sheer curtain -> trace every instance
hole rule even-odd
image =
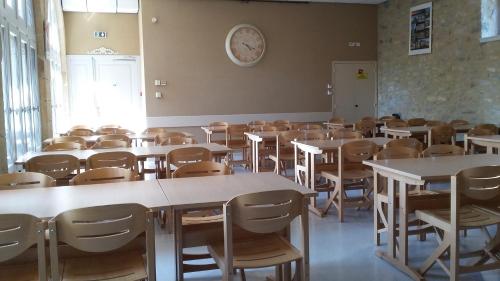
[[[51,102],[52,124],[52,130],[53,134],[61,133],[67,130],[69,126],[68,121],[67,103],[66,68],[66,62],[64,28],[63,14],[60,0],[47,0],[47,25],[46,40],[47,44],[46,49],[46,56],[50,66],[50,92]]]

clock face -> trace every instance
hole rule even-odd
[[[265,41],[263,35],[256,27],[246,24],[242,24],[234,27],[229,33],[226,39],[226,51],[230,59],[236,64],[242,66],[253,66],[263,57],[265,50]]]

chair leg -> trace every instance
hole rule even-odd
[[[240,269],[240,271],[241,281],[246,281],[246,277],[244,269]]]

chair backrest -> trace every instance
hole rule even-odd
[[[239,141],[246,140],[246,135],[243,133],[248,132],[250,132],[250,128],[245,124],[233,124],[235,125],[230,125],[227,127],[226,136],[227,143],[229,144],[233,141]]]
[[[82,148],[81,144],[74,142],[63,142],[59,143],[56,143],[48,145],[44,147],[43,151],[64,151],[79,150]]]
[[[227,128],[229,124],[226,122],[211,122],[209,125],[209,127],[220,127]]]
[[[168,132],[168,128],[166,127],[151,127],[153,128],[148,128],[143,131],[143,133],[148,134],[157,134],[164,133]]]
[[[491,131],[494,135],[498,134],[498,129],[496,125],[492,124],[478,124],[480,125],[476,125],[475,128],[485,129]]]
[[[469,123],[469,122],[465,120],[456,119],[451,121],[450,122],[449,124],[453,126],[460,125],[468,125]]]
[[[329,119],[328,122],[331,123],[337,124],[341,124],[345,123],[345,119],[341,117],[333,117]]]
[[[422,126],[426,125],[427,122],[426,119],[422,118],[411,118],[413,119],[408,119],[407,122],[409,126]]]
[[[90,136],[94,135],[94,131],[92,129],[88,129],[80,128],[78,129],[73,129],[68,132],[68,136]]]
[[[431,127],[437,126],[446,125],[446,123],[442,121],[434,120],[426,120],[426,126]]]
[[[298,139],[305,140],[323,140],[327,138],[327,134],[324,132],[320,130],[309,130],[305,131],[302,131],[302,136]]]
[[[70,185],[85,185],[94,184],[109,183],[120,182],[135,181],[137,178],[137,173],[129,169],[120,168],[112,167],[106,167],[102,168],[92,169],[84,172],[76,176],[70,180]]]
[[[294,140],[302,140],[304,135],[303,132],[298,131],[294,130],[290,130],[292,131],[284,131],[278,134],[278,142],[281,147],[292,147],[292,145],[290,142]]]
[[[71,127],[70,130],[70,131],[72,130],[83,129],[88,130],[92,130],[92,128],[86,125],[75,125]]]
[[[377,120],[377,118],[370,116],[366,116],[364,117],[363,117],[359,120],[362,121],[371,121],[376,122]]]
[[[56,181],[51,177],[41,173],[33,172],[23,172],[25,173],[20,173],[0,174],[0,189],[15,189],[24,188],[47,187],[51,187],[56,185]]]
[[[385,144],[386,149],[387,148],[394,147],[404,147],[413,148],[421,152],[423,151],[423,144],[418,139],[414,138],[402,138],[400,139],[394,139]]]
[[[190,137],[182,136],[175,136],[171,137],[168,137],[162,140],[161,143],[159,143],[160,146],[171,145],[193,144],[196,144],[196,140]]]
[[[71,155],[61,154],[55,155],[44,155],[36,156],[30,159],[25,163],[25,167],[26,171],[31,172],[37,172],[42,173],[51,177],[55,179],[62,179],[67,177],[73,173],[79,174],[80,168],[80,162],[78,158]]]
[[[264,132],[269,131],[269,132],[273,131],[271,132],[277,131],[277,127],[276,127],[272,125],[263,125],[265,126],[261,126],[260,129],[259,127],[260,131]]]
[[[120,205],[113,205],[93,207],[69,210],[58,215],[49,221],[50,239],[50,244],[62,242],[76,249],[87,252],[107,252],[115,250],[124,246],[146,231],[147,215],[150,211],[144,206],[137,204],[124,204]]]
[[[363,137],[361,133],[357,131],[353,131],[352,129],[346,128],[340,128],[332,131],[330,134],[333,139],[360,139]]]
[[[99,137],[96,141],[96,142],[100,142],[108,140],[119,140],[127,142],[129,144],[131,144],[131,140],[127,135],[123,134],[110,134],[106,135],[103,135]]]
[[[302,130],[319,130],[323,129],[323,126],[319,124],[305,124],[305,126],[299,129]]]
[[[131,169],[133,171],[138,172],[138,166],[136,157],[133,153],[129,152],[121,151],[112,151],[110,152],[102,152],[94,154],[87,158],[86,166],[86,170],[107,167],[115,167],[127,169]]]
[[[119,148],[123,148],[130,147],[130,145],[128,142],[121,140],[103,140],[98,142],[97,142],[90,148],[93,149],[102,149]]]
[[[399,146],[395,146],[393,147],[389,147],[382,150],[377,153],[374,157],[375,160],[396,159],[418,158],[421,152],[414,148]]]
[[[393,119],[395,120],[390,120],[386,122],[386,127],[389,128],[397,128],[408,127],[409,125],[406,121],[398,119]]]
[[[178,138],[186,137],[186,134],[182,132],[170,131],[172,132],[166,132],[158,133],[155,137],[155,144],[159,145],[160,144],[163,142],[167,141],[171,138],[180,137]]]
[[[29,248],[37,243],[41,243],[41,248],[45,248],[44,241],[44,227],[43,223],[40,219],[30,215],[24,214],[0,214],[0,262],[8,261],[22,254]],[[39,255],[39,262],[43,262],[45,265],[45,256],[41,257]]]
[[[178,168],[184,165],[190,163],[205,161],[212,161],[212,156],[210,150],[202,147],[186,147],[182,148],[175,149],[166,154],[167,179],[171,176],[170,173],[170,168],[172,164]]]
[[[200,162],[190,163],[183,165],[176,170],[172,174],[173,178],[198,177],[208,176],[225,175],[230,175],[230,170],[228,166],[222,163],[215,162],[211,161],[202,161]]]
[[[273,125],[276,129],[276,130],[281,132],[282,131],[287,131],[291,129],[291,126],[288,124],[273,124],[272,127]]]
[[[251,126],[262,126],[266,125],[267,122],[263,120],[256,120],[249,122],[248,125]]]
[[[367,120],[362,120],[360,121],[355,123],[355,127],[356,131],[358,131],[362,133],[362,135],[366,137],[374,135],[373,134],[373,132],[376,127],[376,121],[375,121],[371,119],[365,119]]]
[[[276,120],[272,123],[275,125],[289,125],[290,123],[290,121],[288,120]]]
[[[272,191],[244,194],[236,197],[224,204],[225,224],[234,224],[245,230],[255,233],[271,233],[280,231],[289,225],[292,220],[302,213],[305,199],[303,195],[299,192],[294,190],[278,190]]]
[[[491,203],[496,204],[492,207],[498,207],[498,200],[500,197],[500,166],[485,166],[481,167],[476,167],[460,171],[455,177],[456,181],[456,190],[460,192],[464,197],[461,201],[473,200],[475,204],[482,201],[492,201]],[[452,185],[453,183],[453,176],[452,178]]]
[[[392,120],[396,120],[396,117],[394,116],[388,115],[390,116],[383,116],[379,118],[379,120],[384,122]]]
[[[454,144],[454,139],[456,134],[455,130],[451,125],[445,124],[446,125],[441,125],[433,127],[430,129],[431,133],[431,138],[429,141],[430,145],[437,144]]]
[[[343,144],[340,148],[339,159],[347,163],[361,163],[362,161],[371,159],[378,151],[377,145],[371,141],[365,140],[357,140],[353,141]]]
[[[438,157],[447,156],[460,155],[464,155],[465,152],[463,148],[458,146],[452,145],[443,144],[439,145],[432,145],[423,151],[423,157]]]
[[[483,136],[494,135],[494,134],[491,130],[480,128],[473,128],[469,130],[467,134],[469,136]]]
[[[67,143],[69,142],[78,143],[81,145],[81,149],[83,149],[87,147],[87,144],[84,138],[77,136],[62,136],[64,137],[59,137],[55,138],[52,140],[52,144],[61,143]]]

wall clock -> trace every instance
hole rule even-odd
[[[227,35],[225,44],[228,57],[236,64],[240,66],[247,67],[253,66],[261,60],[265,51],[265,40],[263,35],[257,27],[247,24],[239,24],[232,28]]]

